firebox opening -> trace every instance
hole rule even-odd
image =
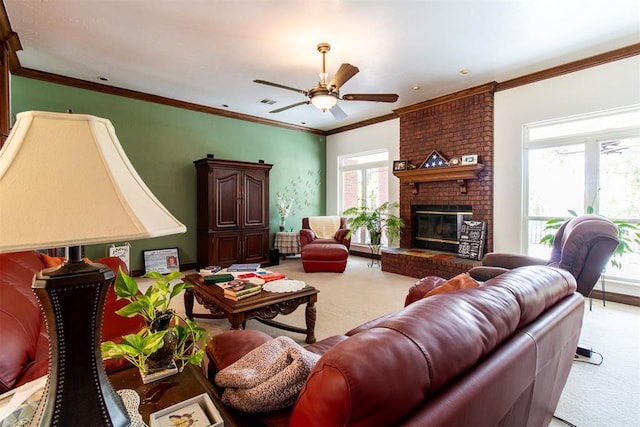
[[[461,227],[464,221],[472,219],[472,206],[468,205],[412,205],[412,213],[414,226],[413,247],[436,250],[447,252],[457,253]]]

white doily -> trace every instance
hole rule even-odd
[[[127,410],[131,422],[129,427],[148,427],[144,422],[141,415],[138,410],[140,403],[140,396],[134,390],[130,389],[123,389],[117,391],[121,398]]]
[[[290,292],[297,291],[302,289],[307,285],[304,281],[285,279],[275,280],[276,281],[269,282],[263,285],[263,290],[271,292]]]

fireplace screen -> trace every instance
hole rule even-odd
[[[464,221],[472,219],[472,206],[447,206],[417,205],[412,207],[414,218],[414,246],[416,247],[457,253],[458,246],[461,227]]]

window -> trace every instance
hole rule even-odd
[[[339,213],[351,207],[365,205],[369,207],[377,207],[388,200],[388,184],[389,170],[388,151],[377,151],[339,156],[340,194]],[[366,244],[369,240],[368,232],[362,229],[352,234],[352,243]],[[387,245],[386,236],[383,236],[382,244]]]
[[[554,217],[569,217],[568,209],[573,210],[579,215],[587,211],[588,207],[592,207],[595,213],[611,219],[636,223],[640,222],[640,107],[631,108],[545,123],[532,124],[525,127],[525,143],[526,205],[527,219],[525,223],[528,254],[545,258],[550,255],[551,249],[538,243],[543,235],[545,221]],[[622,269],[608,267],[605,273],[608,278],[626,282],[640,284],[640,246],[636,245],[632,254],[627,254],[621,258]]]

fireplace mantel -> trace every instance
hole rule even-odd
[[[422,168],[403,171],[394,171],[393,174],[400,179],[400,184],[408,184],[412,187],[412,191],[414,195],[418,194],[418,183],[428,182],[451,181],[457,181],[460,186],[460,193],[466,193],[466,180],[472,179],[476,179],[478,175],[484,168],[484,164],[474,164],[472,165],[463,165],[426,169]]]

